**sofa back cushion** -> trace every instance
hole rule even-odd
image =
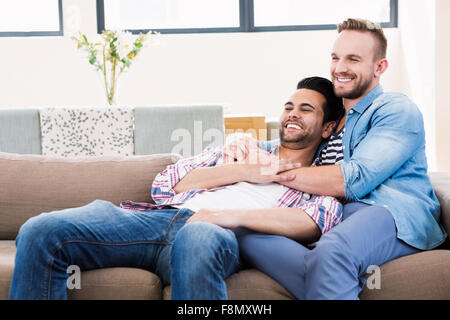
[[[121,157],[96,157],[67,159],[63,158],[53,158],[40,155],[23,155],[0,152],[0,240],[9,240],[15,238],[21,225],[29,218],[44,212],[82,206],[97,199],[107,200],[119,205],[121,201],[128,200],[140,202],[152,202],[150,194],[151,185],[155,176],[167,166],[176,162],[181,156],[173,154],[161,154],[141,156]]]
[[[41,141],[39,119],[39,109],[30,108],[28,109],[0,109],[0,152],[4,152],[26,154],[41,154]]]
[[[138,107],[134,108],[135,128],[134,135],[135,155],[142,155],[160,153],[170,153],[174,152],[183,156],[188,157],[196,155],[200,153],[208,146],[218,146],[223,145],[224,137],[224,122],[223,107],[218,105],[176,106],[165,106]]]
[[[448,234],[450,234],[450,172],[433,172],[429,173],[431,182],[434,190],[439,200],[441,207],[441,217],[440,222],[443,227]]]

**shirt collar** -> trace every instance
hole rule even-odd
[[[277,141],[277,143],[274,143],[271,148],[270,153],[275,156],[278,156],[279,154],[280,141]]]
[[[378,85],[367,94],[352,108],[355,112],[362,113],[370,106],[377,97],[383,93],[383,89],[381,85]]]

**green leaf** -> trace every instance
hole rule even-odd
[[[94,64],[95,63],[97,59],[96,60],[96,56],[90,56],[89,61],[90,64]]]
[[[124,58],[124,59],[121,60],[121,61],[125,66],[129,68],[131,64],[132,63],[128,60]]]

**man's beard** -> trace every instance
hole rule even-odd
[[[334,90],[337,97],[348,99],[356,99],[362,97],[370,86],[371,85],[371,81],[370,79],[364,80],[366,79],[361,79],[351,91],[347,92],[339,92],[336,90],[336,86],[334,86]],[[334,82],[336,82],[338,77],[334,77]]]
[[[285,129],[284,127],[280,127],[279,130],[280,145],[293,144],[299,144],[303,145],[307,139],[304,129],[302,129],[302,131],[300,134],[296,135],[291,138],[288,139],[286,138]]]

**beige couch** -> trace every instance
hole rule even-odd
[[[97,199],[108,200],[118,204],[123,200],[150,201],[149,194],[151,183],[157,173],[180,158],[175,155],[167,155],[135,156],[127,158],[101,158],[64,160],[47,158],[39,155],[23,155],[0,153],[0,299],[8,299],[10,282],[13,271],[15,251],[14,239],[20,227],[27,219],[40,213],[60,209],[80,206]],[[381,289],[364,289],[359,298],[364,299],[450,299],[450,250],[439,249],[413,255],[392,261],[381,266]],[[110,268],[87,271],[82,273],[80,290],[68,290],[69,299],[170,299],[170,287],[164,288],[159,278],[151,272],[145,270],[130,268]],[[228,277],[227,284],[230,299],[294,299],[285,289],[266,275],[254,269],[247,269]],[[443,211],[442,222],[446,230],[450,232],[450,173],[431,174],[433,185],[441,202]]]

